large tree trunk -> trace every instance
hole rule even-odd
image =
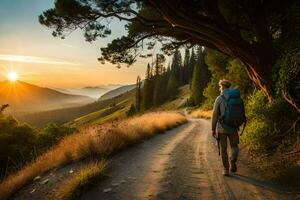
[[[174,28],[190,35],[192,39],[200,44],[204,41],[210,44],[210,47],[213,47],[226,54],[239,59],[245,64],[248,74],[255,85],[265,93],[270,101],[273,99],[274,87],[271,77],[271,70],[274,64],[273,52],[272,45],[265,43],[259,43],[252,45],[241,38],[240,34],[233,31],[223,26],[218,28],[218,25],[211,25],[200,18],[192,17],[187,14],[182,12],[176,8],[176,6],[169,1],[151,0],[153,6],[159,11],[166,21],[168,21]]]

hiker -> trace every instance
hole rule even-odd
[[[237,166],[236,164],[239,152],[238,143],[239,145],[239,137],[238,132],[239,126],[243,123],[245,124],[246,120],[243,101],[240,98],[240,94],[239,90],[233,89],[229,89],[232,83],[228,80],[220,80],[219,85],[221,94],[216,98],[214,105],[212,117],[212,134],[217,140],[220,147],[219,151],[221,151],[221,157],[224,169],[223,173],[224,177],[229,175],[229,170],[234,173],[237,172]],[[229,139],[231,149],[230,164],[228,160],[227,147],[227,140]]]

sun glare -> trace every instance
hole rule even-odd
[[[14,82],[18,80],[18,74],[15,72],[9,72],[7,76],[9,80],[9,81]]]

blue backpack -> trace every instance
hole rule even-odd
[[[225,110],[223,116],[221,116],[220,125],[226,130],[230,132],[236,132],[243,123],[244,125],[241,136],[243,132],[246,124],[245,110],[243,101],[240,97],[240,91],[237,89],[226,89],[228,90],[224,90],[222,97],[225,101]]]

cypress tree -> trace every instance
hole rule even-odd
[[[163,72],[163,64],[165,60],[164,56],[160,55],[162,54],[157,54],[156,57],[155,68],[154,83],[153,100],[153,104],[154,106],[158,106],[163,102],[162,95],[163,92],[162,87],[162,75],[161,75]]]
[[[142,110],[146,110],[152,107],[153,103],[153,86],[152,81],[153,83],[151,68],[149,64],[148,63],[146,74],[146,76],[143,89],[142,91],[143,95],[142,100]]]
[[[181,54],[179,50],[176,50],[173,56],[171,67],[172,74],[173,72],[175,76],[175,77],[178,82],[179,83],[181,79],[180,73],[182,64],[182,59]]]
[[[207,86],[211,78],[211,74],[208,68],[208,66],[205,62],[205,48],[203,47],[200,49],[202,50],[200,54],[199,55],[199,62],[201,67],[200,70],[200,87],[201,99],[201,103],[205,98],[203,94],[204,90]]]
[[[183,65],[183,78],[184,76],[183,81],[184,85],[185,84],[189,83],[189,75],[190,71],[189,73],[190,68],[189,70],[190,66],[190,53],[189,49],[185,49],[185,53]]]
[[[204,97],[203,92],[207,85],[210,79],[210,73],[208,69],[208,67],[205,63],[205,54],[204,49],[203,47],[199,47],[197,50],[197,59],[196,64],[193,70],[193,77],[191,87],[192,94],[191,97],[192,102],[193,100],[194,105],[199,105],[202,101],[203,103]]]
[[[189,71],[188,69],[189,73],[189,81],[190,87],[191,87],[193,75],[193,71],[196,64],[196,56],[194,50],[194,48],[193,48],[191,53],[189,65]]]
[[[141,80],[140,76],[137,76],[136,89],[136,102],[135,107],[136,105],[136,109],[138,112],[141,108],[141,101],[142,97],[141,90]]]
[[[178,78],[176,76],[175,72],[171,72],[171,74],[168,81],[167,88],[167,94],[169,98],[171,98],[175,97],[176,93],[177,95],[179,85],[178,82]]]
[[[201,67],[199,62],[197,62],[193,70],[193,77],[191,85],[191,90],[192,94],[191,95],[191,99],[194,105],[198,105],[199,104],[201,100],[200,85],[201,80],[200,77],[200,69]]]

